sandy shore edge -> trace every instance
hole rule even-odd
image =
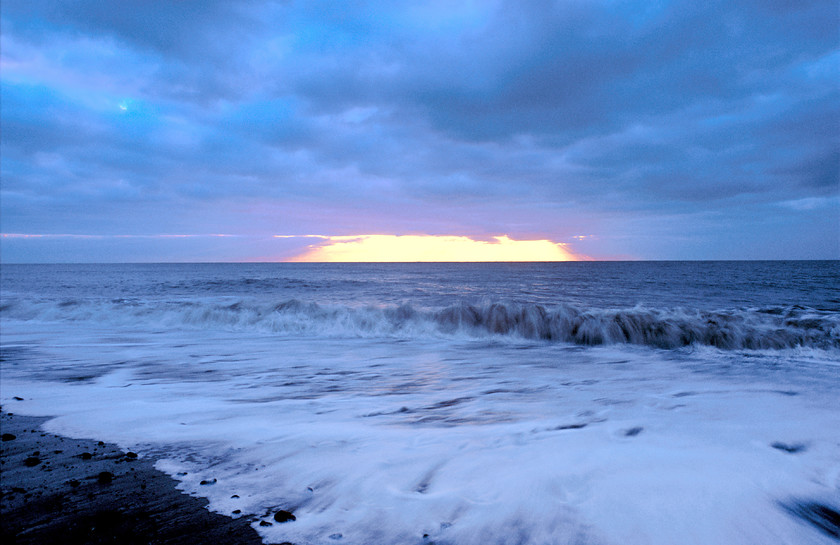
[[[71,544],[208,544],[263,544],[248,518],[229,517],[208,511],[206,499],[189,496],[176,489],[177,481],[153,467],[154,461],[121,450],[115,445],[89,440],[67,438],[44,432],[40,427],[48,418],[22,416],[6,412],[5,407],[0,412],[0,432],[3,438],[0,448],[0,541],[6,545],[56,543]]]

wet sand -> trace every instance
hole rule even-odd
[[[0,432],[3,438],[0,448],[0,541],[6,545],[59,543],[68,544],[207,544],[262,544],[249,519],[229,517],[207,511],[207,500],[189,496],[176,489],[176,481],[153,467],[154,460],[140,458],[113,445],[100,442],[67,438],[43,432],[39,426],[48,419],[15,415],[2,411],[0,415]]]

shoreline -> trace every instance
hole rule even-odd
[[[50,418],[22,416],[1,410],[0,415],[0,432],[3,438],[0,448],[0,540],[7,545],[22,545],[50,543],[79,544],[102,544],[106,543],[196,545],[210,543],[217,545],[263,545],[248,516],[234,518],[209,511],[207,499],[191,496],[177,489],[177,480],[154,468],[154,460],[122,451],[116,445],[84,439],[73,439],[44,432],[40,426]]]

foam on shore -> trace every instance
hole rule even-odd
[[[238,509],[272,526],[255,526],[268,542],[290,541],[298,544],[341,543],[422,543],[423,535],[439,544],[565,543],[686,544],[830,543],[832,539],[783,506],[810,501],[836,509],[840,479],[836,402],[836,361],[819,352],[764,355],[755,358],[713,349],[678,352],[624,347],[581,350],[573,346],[520,344],[486,345],[482,340],[442,344],[434,341],[380,342],[363,339],[279,342],[275,337],[165,332],[153,335],[91,331],[86,335],[75,334],[53,344],[48,358],[25,366],[46,379],[37,382],[12,372],[4,376],[4,395],[22,391],[16,412],[60,414],[46,428],[70,436],[103,438],[159,459],[158,467],[179,479],[184,490],[209,498],[210,508],[223,514]],[[295,513],[294,522],[273,523],[271,514],[282,509]],[[19,333],[20,348],[29,334]]]

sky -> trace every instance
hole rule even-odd
[[[387,239],[399,245],[466,242],[495,256],[499,246],[546,247],[560,259],[839,259],[840,251],[840,12],[834,0],[619,1],[615,0],[520,1],[182,1],[3,0],[0,9],[0,256],[2,262],[282,261],[343,254],[353,245],[370,249]]]

